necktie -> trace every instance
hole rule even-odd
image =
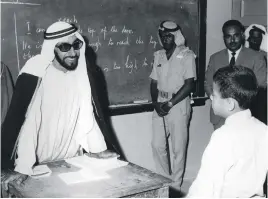
[[[232,57],[230,61],[230,64],[228,65],[233,66],[235,65],[235,54],[237,53],[233,52],[232,53]]]

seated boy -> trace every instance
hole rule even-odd
[[[256,77],[251,69],[240,66],[232,67],[228,66],[218,70],[213,77],[213,93],[211,97],[213,110],[215,114],[226,118],[225,124],[214,132],[208,145],[204,152],[199,172],[188,193],[188,197],[230,197],[234,198],[239,197],[247,198],[252,197],[260,197],[264,196],[263,187],[268,169],[268,137],[267,126],[252,116],[249,108],[252,101],[256,95],[258,88]]]

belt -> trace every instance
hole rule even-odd
[[[158,96],[165,99],[170,99],[176,94],[172,92],[171,92],[159,91]]]

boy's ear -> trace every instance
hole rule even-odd
[[[237,101],[235,99],[231,98],[227,98],[227,104],[228,108],[227,106],[228,110],[229,111],[233,111],[234,110],[237,103]]]

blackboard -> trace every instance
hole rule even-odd
[[[76,24],[79,28],[80,33],[89,39],[89,44],[94,50],[97,56],[97,64],[100,66],[106,81],[108,93],[108,97],[110,105],[116,105],[131,104],[135,101],[140,100],[151,101],[150,92],[150,81],[149,76],[152,69],[153,57],[153,53],[160,48],[157,36],[157,29],[160,22],[168,19],[176,21],[181,27],[187,41],[188,46],[199,56],[200,25],[199,6],[198,0],[19,0],[8,0],[6,1],[1,1],[1,59],[10,69],[15,80],[21,68],[29,58],[40,53],[43,40],[43,33],[47,27],[56,21],[64,21]]]

